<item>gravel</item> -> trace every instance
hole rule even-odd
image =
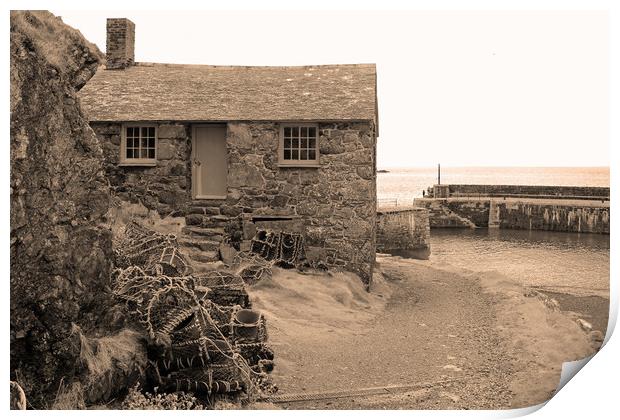
[[[295,366],[297,382],[280,383],[280,393],[333,391],[368,387],[442,381],[449,379],[464,379],[451,383],[432,386],[404,393],[283,404],[283,408],[351,409],[366,408],[413,409],[488,409],[508,407],[511,396],[508,386],[511,373],[511,362],[501,340],[494,329],[494,314],[492,297],[484,293],[476,282],[450,273],[423,266],[416,266],[415,277],[407,274],[407,261],[395,259],[383,271],[392,289],[392,296],[383,312],[364,329],[352,334],[327,334],[320,336],[312,346],[305,345],[300,362]]]

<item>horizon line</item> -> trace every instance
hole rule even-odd
[[[576,166],[550,165],[487,165],[483,164],[475,165],[448,165],[450,164],[443,165],[442,163],[442,167],[447,168],[559,168],[604,168],[611,169],[611,165],[598,165]],[[383,165],[377,165],[377,169],[386,169],[393,168],[391,169],[408,168],[416,168],[425,169],[429,168],[436,169],[438,165],[430,166],[423,166],[417,165],[409,166],[397,165],[393,166]]]

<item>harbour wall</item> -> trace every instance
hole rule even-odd
[[[489,208],[490,204],[488,200],[451,201],[434,199],[415,199],[415,205],[428,209],[429,215],[429,224],[430,228],[467,228],[484,227],[488,226]]]
[[[447,184],[433,187],[434,190],[441,191],[441,198],[465,196],[500,197],[508,197],[555,198],[559,197],[579,199],[594,199],[596,198],[609,200],[610,192],[610,187],[589,187],[567,186],[549,186],[527,185],[487,185],[465,184]],[[439,197],[435,193],[434,197]]]
[[[426,259],[430,254],[430,235],[429,210],[425,208],[412,207],[404,209],[400,208],[377,210],[377,227],[376,232],[377,248],[377,252],[394,254],[409,257]]]
[[[609,203],[581,200],[552,199],[476,198],[452,198],[448,199],[415,199],[415,205],[429,209],[429,224],[431,228],[469,227],[474,228],[497,227],[504,229],[516,229],[609,234],[610,230],[610,212]]]
[[[522,202],[499,202],[497,206],[499,217],[499,227],[505,229],[517,229],[572,232],[595,233],[610,234],[610,207],[597,207],[541,204]]]

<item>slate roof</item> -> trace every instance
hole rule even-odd
[[[272,121],[301,120],[314,121],[377,120],[376,68],[374,64],[303,66],[295,67],[261,67],[153,64],[142,63],[122,70],[107,70],[101,67],[90,81],[80,90],[81,103],[90,121],[159,121],[166,120],[189,121],[220,121],[239,120]]]

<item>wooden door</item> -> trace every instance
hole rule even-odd
[[[194,125],[192,147],[192,180],[193,198],[198,199],[221,199],[226,198],[227,192],[227,162],[226,129],[226,125]]]

